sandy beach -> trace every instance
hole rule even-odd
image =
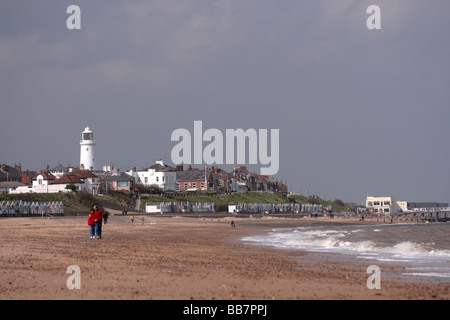
[[[208,218],[156,217],[146,216],[143,224],[139,215],[132,225],[129,216],[111,216],[107,224],[103,226],[103,240],[90,239],[86,217],[31,218],[0,218],[0,299],[52,300],[57,299],[102,299],[207,300],[237,300],[350,299],[399,299],[432,299],[447,300],[450,296],[449,284],[430,283],[383,277],[380,290],[369,290],[366,285],[368,276],[365,265],[322,262],[307,257],[316,253],[286,250],[279,250],[258,246],[245,245],[239,239],[244,236],[263,232],[277,226],[296,226],[329,223],[371,223],[354,220],[306,219],[236,218],[236,228],[230,228],[231,218],[212,219]],[[70,275],[66,271],[70,265],[80,266],[81,274],[81,289],[68,289],[66,282]]]

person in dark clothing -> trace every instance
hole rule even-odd
[[[102,239],[102,225],[103,217],[102,212],[96,204],[94,207],[94,218],[96,237],[98,239]]]
[[[107,221],[109,216],[109,212],[108,211],[104,211],[106,212],[103,214],[103,219],[105,224],[107,224]]]

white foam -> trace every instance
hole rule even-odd
[[[370,254],[378,255],[382,258],[392,258],[392,254],[397,258],[406,258],[410,257],[421,258],[426,258],[432,256],[446,258],[450,259],[450,250],[437,250],[433,248],[433,241],[426,244],[416,243],[412,241],[403,241],[393,245],[383,246],[371,240],[353,241],[348,241],[347,236],[353,233],[342,230],[318,230],[302,228],[287,231],[285,230],[277,229],[265,236],[253,236],[242,238],[243,241],[267,245],[288,249],[323,251],[347,253]],[[357,232],[362,231],[358,228]]]
[[[375,260],[378,260],[376,261],[385,262],[410,262],[410,260],[406,259],[401,259],[385,258],[379,258]]]
[[[405,224],[404,226],[394,225],[368,225],[329,227],[303,227],[287,229],[274,229],[266,235],[251,236],[243,238],[245,242],[260,245],[267,245],[284,249],[295,249],[313,252],[344,254],[350,258],[370,260],[388,264],[402,265],[408,269],[404,276],[438,277],[444,281],[449,281],[450,275],[450,242],[446,240],[448,229],[442,229],[443,225],[418,225]],[[410,269],[412,267],[424,269]]]
[[[403,273],[404,275],[417,276],[433,277],[450,278],[450,273],[440,273],[433,272],[429,273]]]

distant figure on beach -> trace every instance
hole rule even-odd
[[[132,225],[134,221],[134,216],[132,215],[130,218]]]
[[[88,216],[88,224],[90,233],[90,237],[91,239],[95,238],[95,230],[94,213],[94,209],[92,209]]]
[[[143,216],[141,219],[142,225],[144,225],[145,218]]]
[[[93,211],[94,216],[95,230],[97,239],[102,239],[102,225],[103,217],[102,212],[96,204],[94,207],[94,213]]]
[[[107,211],[106,210],[103,216],[104,223],[107,224],[107,221],[109,216],[109,212]]]
[[[234,221],[231,221],[231,228],[235,228],[235,224]]]

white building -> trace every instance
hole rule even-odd
[[[394,213],[398,213],[402,212],[405,202],[406,201],[400,201],[398,202],[393,199],[395,198],[391,196],[383,197],[378,197],[368,196],[366,199],[366,208],[370,211],[368,212],[389,214]]]
[[[16,188],[9,190],[9,193],[67,193],[72,191],[67,189],[67,185],[73,185],[77,191],[85,191],[91,193],[96,193],[97,191],[99,181],[98,177],[88,170],[73,169],[72,171],[58,179],[54,175],[47,171],[43,171],[33,178],[32,185],[17,186]]]
[[[32,181],[32,185],[19,186],[9,191],[9,193],[13,194],[28,193],[58,193],[71,192],[65,189],[66,185],[54,184],[57,179],[54,175],[47,171],[43,171],[37,175]]]
[[[85,191],[93,194],[97,193],[99,182],[99,178],[89,170],[74,169],[73,168],[69,174],[73,175],[77,178],[81,180],[83,183],[78,190],[81,191]]]
[[[37,175],[32,181],[32,187],[34,190],[38,190],[42,192],[42,193],[46,193],[44,192],[49,189],[49,187],[54,180],[56,180],[56,177],[52,174],[51,173],[46,171],[43,171]],[[38,193],[40,192],[36,191],[34,191]]]
[[[392,214],[399,213],[429,211],[448,211],[448,203],[428,202],[420,202],[399,201],[395,201],[393,197],[376,197],[368,196],[366,199],[366,207],[369,212],[378,213]]]
[[[158,160],[154,165],[144,169],[138,171],[134,170],[135,169],[125,172],[134,178],[136,184],[140,184],[146,186],[154,185],[159,187],[162,190],[176,190],[176,169],[164,164],[163,160]]]
[[[82,138],[80,142],[80,169],[87,169],[91,171],[95,170],[95,148],[96,142],[94,139],[93,133],[88,126],[82,133]]]
[[[6,193],[4,194],[12,193],[16,193],[17,188],[25,190],[28,189],[28,186],[20,182],[16,181],[3,181],[1,182],[0,183],[0,193]]]

